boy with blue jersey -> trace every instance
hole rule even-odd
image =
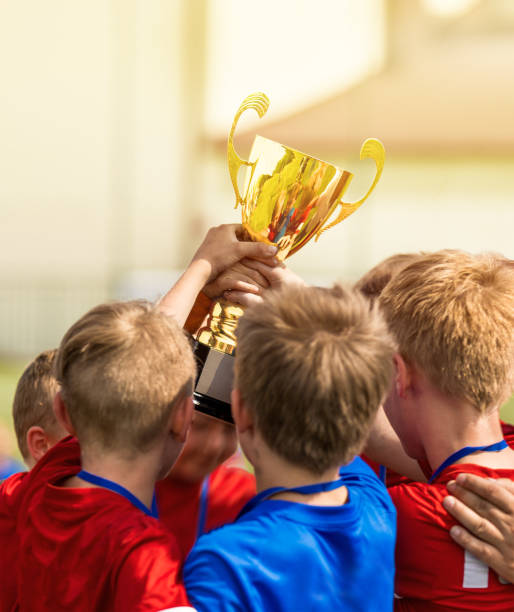
[[[390,386],[394,345],[378,312],[363,296],[340,287],[329,289],[294,286],[270,293],[261,303],[249,307],[238,324],[232,411],[243,450],[254,467],[258,493],[242,510],[236,521],[201,537],[185,563],[184,578],[189,599],[198,611],[250,611],[333,610],[392,611],[394,570],[395,512],[384,486],[360,459],[353,459],[361,450],[375,414]]]

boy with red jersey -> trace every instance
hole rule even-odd
[[[380,262],[368,271],[355,283],[354,288],[359,291],[369,299],[372,304],[378,299],[386,286],[396,274],[419,257],[428,253],[398,253],[390,256]],[[410,482],[410,478],[389,469],[364,455],[364,459],[388,486]],[[514,426],[502,421],[501,425],[504,438],[512,449],[514,446]],[[418,477],[424,478],[413,462],[409,469],[413,476],[418,472]],[[405,457],[403,453],[399,460],[401,467],[405,470]],[[391,456],[388,461],[391,462]]]
[[[228,266],[246,255],[266,255],[267,245],[237,243],[236,226],[222,226],[210,231],[184,274],[156,308],[145,302],[115,303],[96,307],[74,324],[63,338],[58,354],[56,371],[61,390],[56,396],[54,407],[59,420],[81,442],[64,441],[55,446],[26,478],[17,526],[20,539],[18,578],[18,602],[20,610],[128,610],[147,611],[187,605],[185,591],[178,578],[181,556],[174,538],[157,520],[154,490],[156,480],[164,477],[182,449],[192,415],[192,387],[195,371],[193,355],[185,335],[168,313],[182,324],[199,290]],[[63,448],[66,444],[69,452],[63,457]]]
[[[413,482],[388,489],[398,511],[396,610],[423,612],[427,611],[478,610],[509,611],[513,609],[514,586],[503,583],[495,573],[451,540],[449,530],[454,522],[443,507],[447,483],[463,472],[494,478],[514,479],[514,454],[503,438],[498,412],[501,405],[511,392],[513,383],[514,313],[514,265],[500,256],[486,255],[475,256],[459,251],[443,251],[422,256],[399,272],[386,286],[380,298],[382,309],[399,346],[395,359],[396,374],[391,392],[384,406],[388,418],[408,456],[429,467],[427,473],[428,483]]]
[[[166,474],[182,448],[191,416],[190,392],[194,375],[194,362],[187,340],[175,322],[141,301],[97,306],[71,327],[62,340],[57,357],[56,372],[61,387],[54,404],[57,417],[78,440],[67,459],[74,464],[71,473],[62,471],[62,441],[40,461],[50,470],[50,475],[37,470],[29,474],[17,521],[20,545],[18,563],[18,601],[20,610],[154,610],[188,603],[185,594],[177,579],[180,558],[174,538],[159,525],[152,502],[155,479]]]
[[[60,439],[67,434],[57,421],[52,408],[53,400],[58,388],[57,382],[53,373],[56,350],[49,350],[41,353],[27,366],[18,382],[13,403],[13,420],[20,451],[29,469]],[[15,571],[18,548],[18,540],[16,532],[16,520],[23,490],[22,484],[28,472],[20,472],[12,476],[0,485],[0,539],[2,550],[0,557],[0,610],[11,610],[16,600],[16,575]]]

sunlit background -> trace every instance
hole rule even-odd
[[[95,303],[115,297],[158,297],[185,266],[209,225],[240,220],[226,166],[226,138],[235,112],[244,97],[254,91],[266,91],[272,103],[263,121],[249,113],[241,120],[236,145],[241,155],[248,153],[255,132],[340,165],[356,174],[345,199],[356,200],[365,192],[375,172],[372,161],[358,161],[361,142],[368,137],[381,138],[388,154],[382,180],[368,202],[354,215],[291,258],[290,266],[312,283],[327,284],[335,280],[353,281],[382,258],[394,253],[450,247],[473,251],[494,250],[514,258],[514,119],[514,2],[507,0],[147,0],[0,0],[0,200],[2,216],[0,248],[0,420],[9,428],[13,387],[24,365],[40,350],[56,346],[68,325]]]

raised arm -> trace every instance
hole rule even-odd
[[[365,455],[374,461],[387,467],[398,473],[418,482],[426,482],[426,478],[417,461],[406,454],[398,437],[386,416],[383,408],[379,408],[378,412],[364,449]]]
[[[241,234],[241,226],[237,224],[229,224],[211,228],[193,257],[191,262],[183,274],[175,284],[157,303],[158,308],[165,313],[175,318],[180,325],[184,324],[200,292],[207,285],[213,281],[228,268],[244,258],[254,258],[265,259],[271,266],[275,265],[274,256],[277,250],[275,247],[257,242],[242,242],[238,239]]]

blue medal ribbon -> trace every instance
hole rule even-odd
[[[151,517],[158,519],[158,512],[155,492],[154,491],[151,510],[126,488],[113,481],[103,478],[82,469],[76,476],[87,482],[110,490],[124,497],[136,507]]]
[[[197,529],[197,538],[203,534],[205,530],[205,526],[207,510],[208,501],[209,481],[210,476],[208,476],[203,479],[200,496],[199,511],[199,515]]]
[[[508,447],[506,440],[502,440],[491,445],[477,446],[468,446],[460,449],[449,456],[433,473],[428,482],[430,484],[439,476],[442,471],[460,459],[473,453],[478,452],[498,452]]]
[[[246,504],[240,512],[236,520],[243,515],[251,511],[259,504],[275,494],[286,492],[298,493],[305,495],[334,490],[345,485],[343,478],[336,479],[338,480],[290,488],[282,487],[273,487],[260,492]]]

